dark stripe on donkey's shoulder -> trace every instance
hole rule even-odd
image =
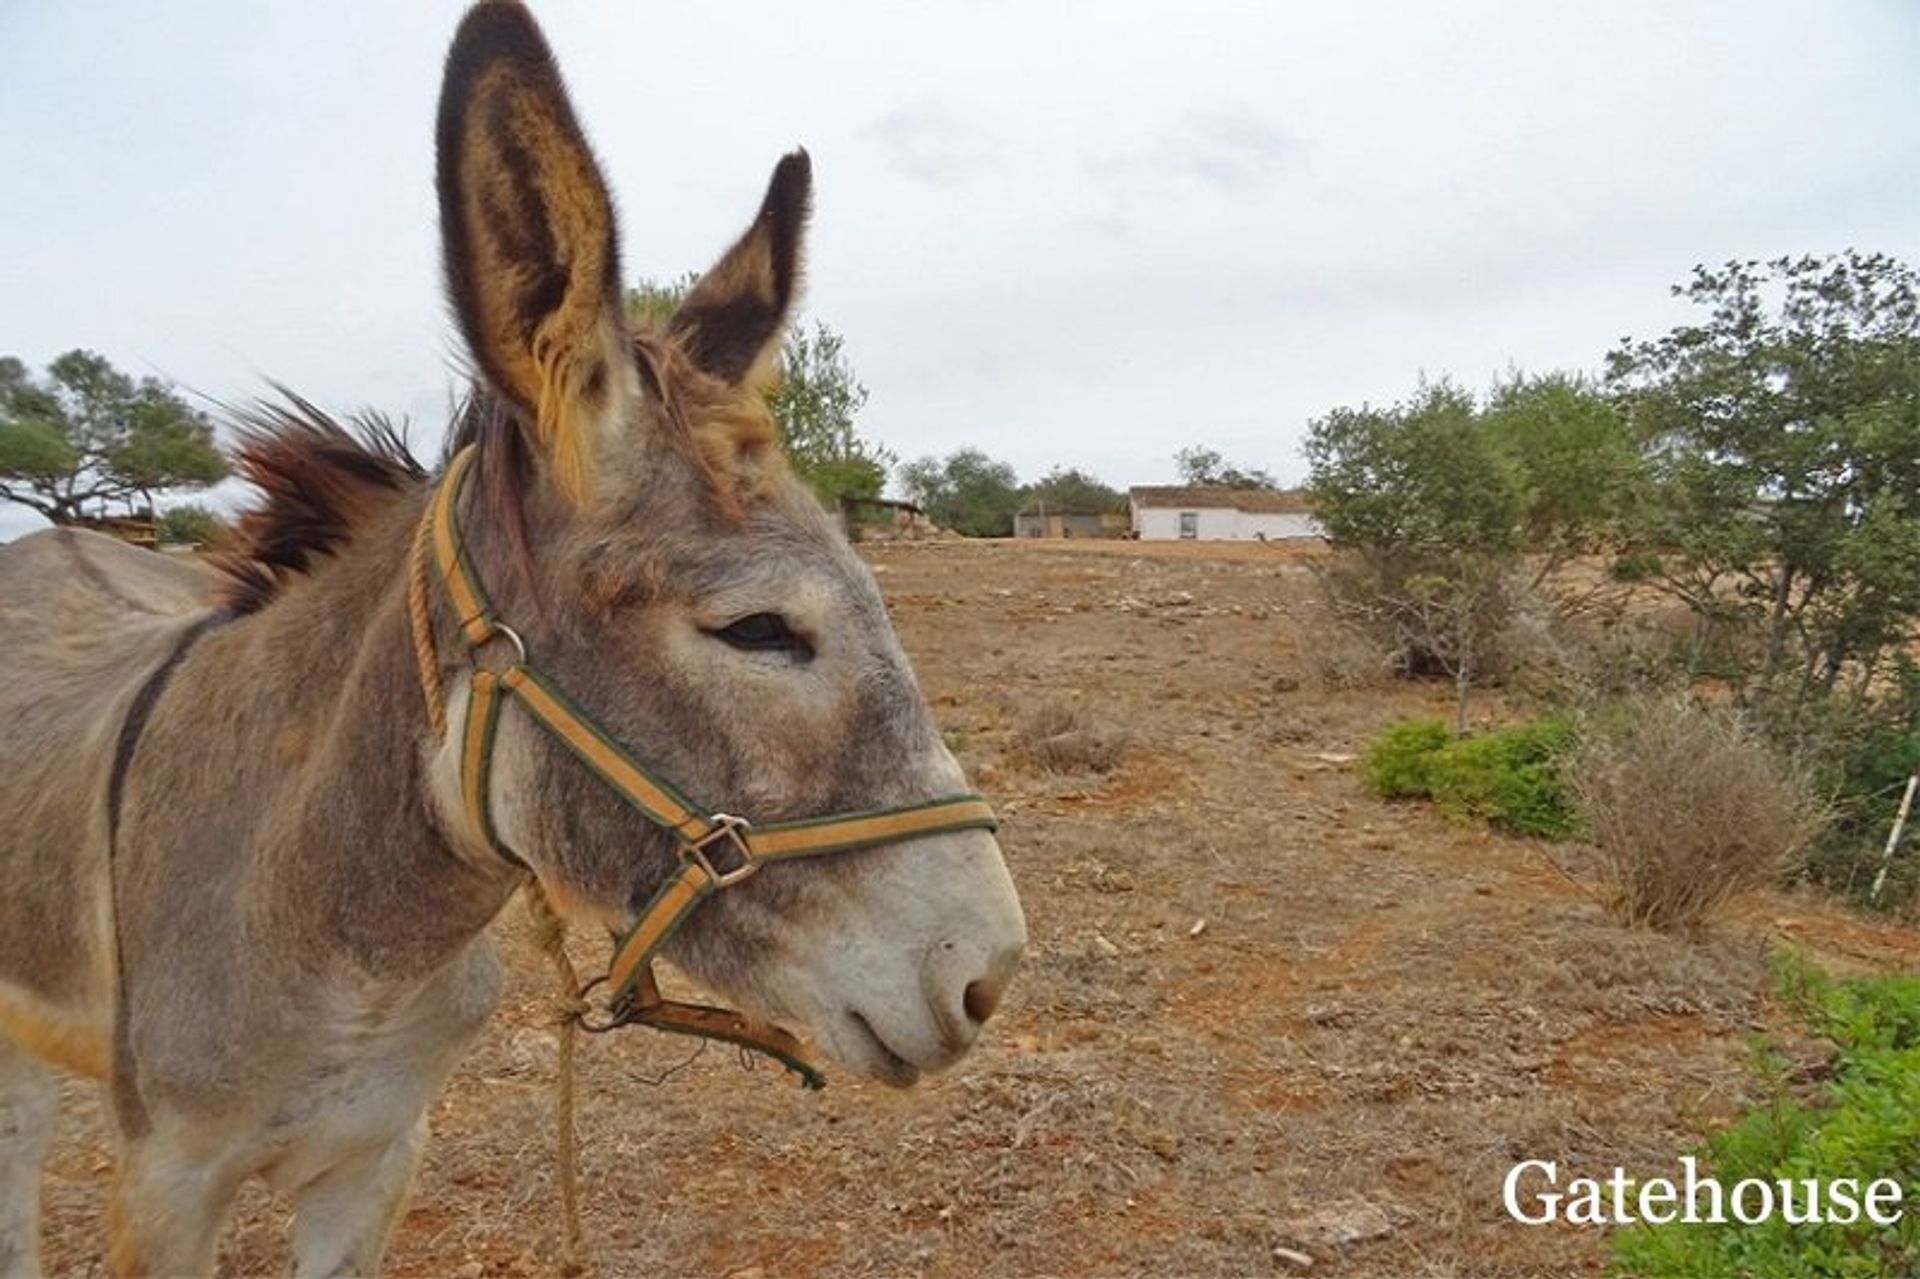
[[[235,616],[230,610],[220,609],[203,616],[181,633],[165,660],[140,684],[118,732],[108,786],[109,862],[109,895],[115,893],[110,869],[117,858],[119,830],[126,782],[135,752],[159,700],[182,660],[202,637]],[[115,995],[111,1097],[121,1132],[126,1137],[139,1137],[150,1129],[151,1122],[139,1093],[130,1051],[125,971],[119,931],[117,901],[111,901],[117,990]]]
[[[132,700],[118,733],[108,787],[109,859],[117,857],[119,828],[127,774],[140,739],[160,698],[176,669],[191,649],[206,633],[232,619],[235,614],[225,609],[218,609],[202,617],[181,633],[165,660],[145,679]]]

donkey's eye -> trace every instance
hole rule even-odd
[[[784,618],[772,613],[758,613],[749,615],[711,633],[734,648],[745,651],[771,651],[788,652],[804,662],[813,656],[812,646],[791,630]]]

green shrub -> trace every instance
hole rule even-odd
[[[1385,798],[1428,798],[1453,815],[1480,818],[1512,834],[1563,839],[1576,829],[1572,804],[1561,774],[1561,762],[1577,743],[1579,733],[1570,717],[1550,716],[1467,738],[1454,738],[1440,719],[1413,719],[1391,726],[1371,745],[1362,769],[1370,788]]]
[[[1914,1104],[1915,1081],[1920,1079],[1920,974],[1838,983],[1800,965],[1790,965],[1791,996],[1838,1049],[1837,1071],[1811,1104],[1790,1096],[1781,1080],[1773,1098],[1709,1139],[1702,1158],[1724,1186],[1752,1177],[1767,1181],[1854,1178],[1863,1186],[1882,1177],[1901,1181],[1906,1188],[1906,1213],[1897,1224],[1791,1224],[1782,1215],[1756,1225],[1679,1222],[1625,1227],[1613,1239],[1617,1273],[1666,1279],[1841,1279],[1920,1274],[1920,1217],[1911,1206],[1920,1196],[1920,1107]]]
[[[1570,717],[1549,716],[1534,721],[1455,741],[1435,755],[1429,770],[1433,799],[1446,812],[1480,818],[1514,834],[1552,839],[1567,838],[1576,828],[1573,804],[1562,778],[1562,762],[1578,741],[1578,733]]]
[[[159,516],[156,529],[159,543],[193,546],[209,546],[218,542],[230,530],[227,522],[206,506],[195,503],[185,503],[170,508]]]
[[[1431,769],[1434,757],[1454,740],[1446,724],[1438,718],[1418,718],[1403,721],[1386,729],[1367,751],[1363,763],[1363,773],[1368,785],[1378,794],[1388,799],[1432,797]]]

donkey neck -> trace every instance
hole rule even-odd
[[[279,802],[260,830],[261,888],[275,921],[346,953],[368,973],[385,977],[425,976],[446,963],[484,929],[520,881],[512,867],[467,859],[446,839],[428,793],[427,760],[436,746],[424,707],[406,610],[409,541],[425,499],[423,495],[397,499],[274,603],[236,629],[249,631],[251,696],[274,709],[273,749],[290,768],[277,789]]]

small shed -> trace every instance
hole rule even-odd
[[[842,494],[838,499],[840,522],[850,541],[914,540],[936,536],[938,532],[920,507],[910,502]]]
[[[73,521],[76,526],[103,533],[135,546],[152,549],[158,546],[158,526],[150,511],[142,514],[82,516]]]
[[[1142,540],[1264,540],[1271,541],[1320,538],[1323,532],[1312,515],[1310,503],[1304,490],[1243,489],[1205,486],[1137,486],[1129,490],[1133,532]]]
[[[1014,516],[1014,537],[1020,538],[1121,538],[1128,535],[1129,517],[1123,512],[1076,513],[1035,511],[1021,511]]]

